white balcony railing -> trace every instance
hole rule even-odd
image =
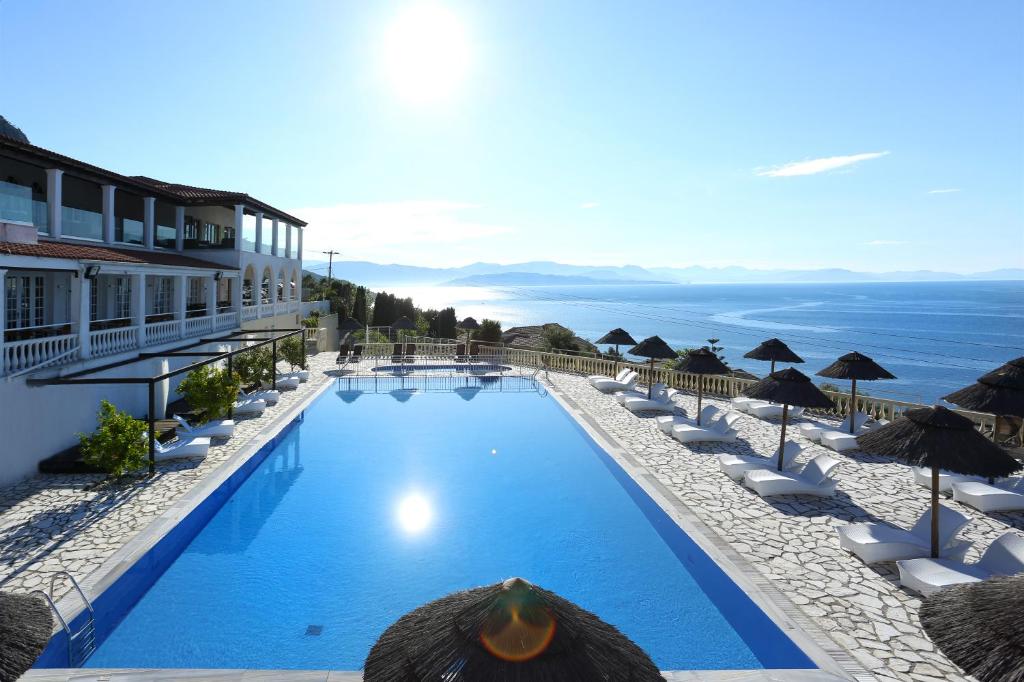
[[[212,331],[213,325],[213,317],[204,317],[186,318],[184,322],[184,335],[187,337],[201,335]]]
[[[78,341],[78,334],[69,334],[3,343],[3,355],[0,367],[0,373],[9,375],[31,369],[42,367],[55,362],[71,362],[77,357]]]
[[[137,326],[126,326],[90,332],[90,346],[93,357],[101,357],[116,354],[138,347]]]
[[[217,331],[221,330],[230,329],[238,326],[238,314],[235,310],[218,313],[215,319],[214,326]]]
[[[244,321],[248,321],[256,319],[259,317],[259,305],[243,305],[241,311],[241,319]]]
[[[150,323],[146,324],[146,339],[147,345],[157,345],[169,342],[180,338],[180,332],[181,328],[180,321],[171,319],[166,321]]]

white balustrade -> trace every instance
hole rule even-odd
[[[101,357],[126,351],[137,347],[137,329],[134,325],[100,330],[90,332],[90,344],[93,357]]]
[[[169,342],[178,339],[180,335],[180,322],[174,319],[161,322],[149,323],[146,326],[146,337],[147,345],[157,345]]]
[[[203,317],[186,318],[184,325],[184,333],[186,337],[193,336],[197,336],[212,331],[213,325],[213,318],[208,316]]]
[[[3,369],[6,374],[11,374],[30,369],[45,366],[50,363],[57,362],[63,363],[72,361],[77,357],[78,337],[77,333],[68,335],[50,336],[41,338],[9,342],[5,342],[3,346]]]
[[[238,326],[238,314],[233,311],[217,313],[214,326],[216,330],[230,329]]]
[[[243,305],[241,311],[241,317],[243,321],[248,321],[256,319],[259,317],[259,305]]]

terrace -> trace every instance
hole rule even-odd
[[[729,480],[718,468],[716,454],[771,453],[778,444],[779,425],[746,415],[736,424],[741,436],[736,443],[685,445],[662,434],[649,416],[633,414],[591,387],[581,373],[609,370],[599,361],[485,347],[480,355],[511,367],[510,373],[538,382],[646,488],[668,501],[672,515],[719,563],[744,576],[804,642],[835,662],[832,672],[844,678],[919,681],[968,679],[933,646],[918,622],[919,598],[899,587],[892,563],[868,567],[839,547],[834,528],[849,522],[878,519],[909,527],[928,505],[928,491],[913,484],[908,468],[887,458],[851,451],[841,454],[839,495],[825,499],[782,497],[767,502]],[[39,476],[0,493],[0,586],[26,592],[48,583],[49,577],[62,568],[82,578],[87,593],[94,594],[171,524],[264,443],[276,436],[298,411],[329,386],[375,377],[380,381],[403,381],[372,370],[381,363],[367,358],[338,371],[333,352],[310,357],[311,379],[296,390],[283,393],[279,407],[259,418],[244,420],[229,443],[212,447],[205,461],[160,462],[157,476],[123,490],[95,488],[98,476]],[[975,543],[968,560],[1007,529],[1024,529],[1024,513],[983,514],[946,500],[973,520],[961,536]],[[720,378],[704,399],[724,409],[738,379]],[[903,406],[882,401],[861,406],[893,417]],[[685,387],[694,377],[663,372],[652,377]],[[696,412],[696,396],[686,391],[675,399],[690,415]],[[64,679],[62,672],[40,670],[29,673],[28,679]],[[823,451],[820,445],[804,442],[803,459]],[[444,357],[448,347],[423,348]],[[281,472],[300,463],[281,461]],[[68,598],[60,606],[71,609],[75,600]]]

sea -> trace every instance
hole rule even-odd
[[[779,337],[806,361],[796,368],[811,376],[843,354],[855,350],[869,356],[898,377],[894,380],[858,383],[858,392],[917,403],[938,404],[943,396],[974,381],[977,377],[1012,359],[1024,356],[1024,281],[985,281],[920,283],[608,285],[467,287],[441,286],[374,287],[412,298],[420,308],[455,307],[458,318],[498,319],[504,328],[557,322],[572,329],[579,336],[594,341],[616,326],[624,328],[637,340],[657,334],[675,348],[699,347],[716,337],[728,364],[762,376],[768,372],[768,364],[742,357],[766,338]],[[846,389],[848,382],[815,378],[816,382],[829,381]]]

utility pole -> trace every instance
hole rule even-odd
[[[328,287],[330,286],[332,275],[333,255],[341,255],[341,253],[333,250],[323,251],[322,253],[329,255],[329,267],[327,281]]]

